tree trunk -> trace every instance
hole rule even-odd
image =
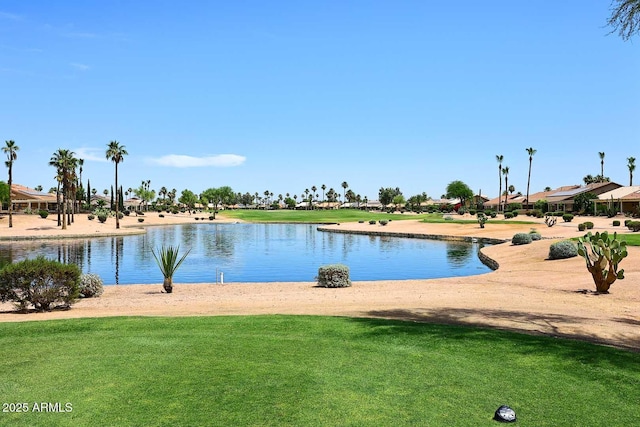
[[[163,286],[166,293],[172,293],[172,278],[170,277],[165,277],[164,279]]]

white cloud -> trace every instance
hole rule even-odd
[[[79,63],[70,63],[71,66],[80,71],[85,71],[91,68],[87,65]]]
[[[16,14],[0,11],[0,18],[16,21],[21,21],[23,20],[22,16]]]
[[[110,161],[106,157],[106,149],[102,149],[85,147],[80,147],[82,148],[78,148],[71,150],[75,153],[74,157],[78,159],[83,159],[86,161],[94,161],[105,162]]]
[[[222,154],[213,156],[201,157],[195,157],[184,155],[178,155],[172,154],[156,158],[148,159],[153,163],[164,166],[183,168],[196,167],[229,167],[238,166],[244,163],[247,157],[233,154]]]

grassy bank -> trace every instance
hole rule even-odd
[[[3,402],[27,403],[28,413],[0,412],[0,425],[23,426],[130,425],[311,426],[338,425],[351,426],[412,425],[491,426],[493,413],[500,404],[509,404],[517,411],[519,426],[633,425],[637,419],[637,403],[640,399],[640,355],[593,344],[466,327],[444,326],[386,320],[296,316],[251,316],[241,317],[141,318],[84,319],[0,324],[0,365],[3,375],[1,386]],[[32,412],[35,402],[70,403],[73,411],[64,413]]]

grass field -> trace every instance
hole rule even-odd
[[[508,404],[517,412],[519,426],[604,426],[637,424],[640,395],[640,354],[574,341],[457,326],[443,326],[386,320],[301,316],[150,318],[116,318],[6,323],[0,324],[0,395],[7,410],[26,402],[27,413],[0,412],[0,425],[7,426],[397,426],[493,426],[492,414],[500,404]],[[40,409],[42,402],[70,404],[73,411],[64,413],[33,412],[34,404]]]
[[[419,220],[430,223],[472,223],[477,224],[476,219],[456,219],[457,214],[450,215],[455,219],[448,221],[444,219],[442,214],[393,214],[372,212],[349,209],[342,209],[338,210],[273,210],[269,211],[259,210],[227,210],[219,213],[225,217],[254,222],[295,223],[339,223],[376,220]],[[490,219],[487,223],[500,224],[536,224],[530,221],[506,220]]]

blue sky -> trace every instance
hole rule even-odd
[[[14,167],[14,183],[52,188],[55,172],[47,163],[57,148],[69,149],[85,160],[83,181],[102,191],[113,183],[114,164],[105,160],[105,149],[110,140],[118,140],[130,152],[119,168],[119,182],[126,188],[139,186],[142,180],[151,180],[151,188],[189,189],[197,193],[211,187],[230,186],[237,192],[303,193],[306,188],[324,185],[341,193],[344,180],[355,193],[376,200],[379,187],[399,187],[406,197],[423,192],[438,199],[450,181],[459,180],[493,198],[498,194],[497,153],[510,168],[509,183],[526,193],[529,146],[535,148],[530,192],[582,182],[582,176],[600,173],[599,151],[605,151],[605,175],[622,184],[628,184],[627,156],[640,157],[640,37],[625,42],[606,27],[610,2],[574,0],[504,1],[224,1],[44,1],[0,0],[0,139],[15,140],[20,148]]]

